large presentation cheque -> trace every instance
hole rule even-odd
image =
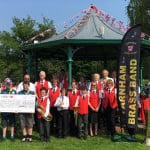
[[[34,113],[35,111],[35,95],[18,95],[4,94],[0,94],[0,112],[10,112],[25,113]]]

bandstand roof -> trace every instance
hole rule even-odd
[[[37,57],[46,58],[50,58],[63,59],[65,60],[67,56],[66,55],[63,50],[67,49],[68,47],[72,47],[72,48],[77,50],[74,55],[73,58],[75,60],[83,60],[88,59],[92,60],[113,59],[117,58],[122,38],[125,33],[121,30],[113,25],[113,22],[106,21],[106,18],[105,18],[101,16],[99,11],[95,6],[91,6],[89,10],[83,18],[81,19],[72,26],[67,29],[63,32],[59,33],[61,34],[53,35],[52,37],[35,44],[30,44],[23,47],[23,50],[26,52],[30,51],[34,52],[39,56]],[[141,40],[142,49],[144,49],[143,53],[150,52],[150,42],[147,40]]]

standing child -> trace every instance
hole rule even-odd
[[[37,115],[39,127],[40,141],[43,142],[43,141],[50,142],[50,122],[46,119],[50,114],[49,115],[50,103],[49,98],[47,96],[47,89],[44,87],[43,86],[40,90],[40,98],[38,98],[37,102],[38,102],[37,106],[37,110],[38,114]]]
[[[77,129],[76,128],[75,122],[76,124],[76,122],[74,114],[74,108],[76,101],[77,97],[79,94],[79,90],[77,90],[77,85],[75,81],[73,82],[72,83],[72,90],[70,91],[68,91],[69,102],[69,106],[70,118],[70,131],[71,135],[75,135]]]
[[[95,136],[96,134],[97,136],[98,126],[98,113],[101,102],[100,98],[99,97],[99,91],[97,90],[97,86],[96,82],[91,82],[91,88],[90,95],[89,104],[90,110],[89,119],[90,125],[89,123],[90,129],[90,136],[93,136],[94,135],[93,132],[93,124],[94,126],[94,130]]]
[[[58,86],[58,80],[57,79],[53,79],[52,82],[52,88],[49,89],[49,93],[50,103],[50,111],[53,116],[53,120],[51,122],[51,131],[54,133],[57,127],[58,123],[58,114],[56,106],[55,108],[54,105],[55,103],[57,98],[60,96],[60,88]]]
[[[28,141],[28,142],[32,142],[32,137],[33,121],[33,114],[31,113],[20,113],[19,115],[22,131],[23,137],[21,141],[23,142]],[[23,90],[18,93],[18,94],[27,95],[34,95],[34,91],[30,91],[29,88],[30,85],[28,81],[24,81],[23,84]]]
[[[86,86],[84,86],[80,88],[81,92],[81,93],[77,98],[75,106],[78,110],[77,109],[78,113],[78,136],[81,140],[82,134],[82,123],[84,126],[83,125],[84,130],[83,128],[84,132],[84,137],[85,141],[87,139],[88,131],[88,110],[89,98],[89,94],[88,96]]]
[[[61,91],[61,96],[58,97],[54,105],[56,108],[57,106],[58,114],[58,137],[61,138],[65,138],[67,134],[68,126],[68,113],[69,103],[69,99],[66,95],[65,97],[66,93],[66,89],[64,88],[62,88]]]
[[[108,87],[104,89],[104,97],[103,106],[106,117],[106,121],[107,129],[108,134],[111,134],[112,137],[112,139],[115,134],[115,118],[116,110],[118,105],[117,102],[116,93],[116,89],[115,89],[113,80],[109,79],[108,79],[106,83],[106,87]]]
[[[2,129],[3,127],[2,132],[3,135],[2,140],[5,140],[6,139],[7,127],[9,121],[11,136],[10,137],[11,142],[12,141],[14,141],[14,133],[15,119],[15,115],[14,113],[10,113],[6,112],[7,113],[1,113],[2,117]],[[8,77],[6,83],[5,81],[6,87],[7,88],[0,93],[2,94],[16,94],[16,90],[13,89],[13,87],[12,80],[9,78]]]

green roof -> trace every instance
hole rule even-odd
[[[105,21],[105,18],[99,15],[96,7],[94,7],[81,19],[76,23],[72,26],[63,32],[59,34],[53,36],[47,39],[35,44],[31,44],[23,46],[22,49],[25,51],[29,51],[33,50],[37,53],[39,57],[52,57],[60,59],[60,58],[65,59],[66,57],[61,51],[68,48],[68,46],[72,46],[74,49],[78,49],[81,50],[80,55],[80,57],[78,53],[74,56],[75,59],[79,59],[84,57],[89,58],[93,57],[93,59],[97,58],[98,59],[101,57],[105,57],[116,58],[118,54],[121,42],[122,39],[125,33],[109,23]],[[149,53],[150,47],[150,41],[146,40],[141,40],[141,45],[142,52],[143,50],[147,53]],[[112,54],[110,55],[107,54]]]

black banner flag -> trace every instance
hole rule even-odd
[[[135,25],[127,31],[122,40],[120,54],[118,65],[118,102],[120,107],[121,113],[122,114],[121,118],[125,120],[122,122],[126,124],[128,128],[134,128],[136,127],[137,109],[137,102],[139,91],[139,68],[140,54],[140,50],[141,30],[141,26],[139,25]]]

